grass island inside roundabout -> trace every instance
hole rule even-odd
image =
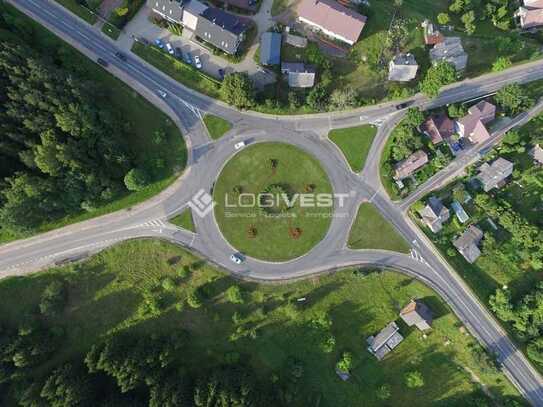
[[[331,195],[333,191],[327,175],[317,160],[311,155],[292,145],[281,143],[265,142],[248,146],[233,157],[223,168],[214,188],[215,216],[220,229],[227,241],[236,249],[245,255],[264,260],[277,262],[290,260],[306,253],[324,238],[330,224],[333,211]]]

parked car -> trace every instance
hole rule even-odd
[[[237,143],[234,146],[235,150],[239,150],[244,147],[246,146],[246,145],[245,141],[241,141]]]
[[[162,39],[157,39],[156,38],[155,43],[160,49],[163,49],[164,47],[164,43],[160,40]]]
[[[160,89],[158,89],[157,92],[161,98],[162,97],[164,100],[167,96],[167,93],[164,91]]]
[[[219,76],[221,80],[224,80],[225,76],[225,70],[223,69],[219,69],[218,72]]]
[[[175,56],[175,57],[179,59],[183,59],[183,53],[181,49],[182,48],[176,47],[174,48]]]
[[[197,54],[194,58],[196,68],[198,69],[202,69],[202,64],[199,56]]]
[[[127,60],[127,56],[124,54],[120,52],[116,52],[115,55],[118,58],[123,61],[126,61]]]
[[[243,259],[241,255],[237,253],[235,253],[230,256],[231,261],[238,265],[242,263],[243,261]]]
[[[97,63],[105,67],[108,67],[108,62],[101,58],[98,58],[97,61]]]
[[[169,43],[170,42],[166,43],[166,48],[168,52],[170,55],[174,55],[175,52],[171,44]]]
[[[193,62],[192,57],[190,53],[191,52],[187,52],[185,53],[184,54],[184,60],[187,64],[192,65]]]
[[[149,45],[149,41],[146,38],[142,37],[134,37],[135,41],[143,44],[144,45],[148,46]]]

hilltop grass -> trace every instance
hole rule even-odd
[[[409,253],[410,247],[406,241],[401,237],[390,223],[386,221],[373,205],[369,203],[363,203],[360,206],[349,235],[348,246],[353,249],[380,249],[394,251],[402,253]]]
[[[209,114],[203,116],[203,120],[212,139],[216,140],[223,136],[227,132],[232,128],[231,123],[217,116]]]
[[[344,155],[351,168],[355,172],[360,172],[363,168],[374,138],[377,132],[376,127],[371,125],[362,125],[364,126],[342,129],[332,130],[329,134],[329,139],[338,146]]]
[[[290,381],[289,359],[295,358],[303,365],[303,374],[297,382],[297,390],[291,405],[314,405],[317,399],[321,406],[356,406],[363,400],[365,406],[382,406],[388,404],[376,396],[382,385],[390,386],[390,400],[398,406],[469,405],[467,397],[484,397],[474,377],[482,382],[498,403],[508,405],[504,397],[519,397],[515,389],[501,372],[480,362],[481,348],[434,292],[412,279],[393,272],[369,272],[366,276],[348,270],[302,282],[278,285],[260,285],[239,282],[227,276],[184,249],[165,242],[150,240],[135,240],[110,248],[79,265],[53,269],[28,276],[7,278],[0,281],[0,323],[17,326],[25,316],[35,312],[44,289],[53,279],[66,281],[68,302],[60,315],[42,319],[46,326],[64,333],[53,356],[31,372],[31,380],[42,380],[51,370],[70,360],[81,360],[90,347],[108,335],[123,329],[136,329],[143,335],[167,334],[182,328],[199,340],[190,341],[182,350],[186,364],[196,371],[204,371],[228,362],[229,355],[238,354],[262,382],[268,382],[272,376],[282,381]],[[417,330],[400,324],[405,340],[382,361],[378,361],[366,351],[365,339],[398,318],[398,309],[412,298],[422,298],[434,314],[433,328],[425,337]],[[330,353],[324,353],[319,346],[318,336],[311,321],[320,315],[327,315],[332,322],[330,332],[337,342]],[[350,381],[341,382],[334,371],[335,364],[343,351],[350,351],[354,359]],[[157,315],[145,318],[137,311],[145,304],[144,295],[161,296],[161,308]],[[405,373],[418,370],[423,376],[424,386],[418,390],[405,387]],[[196,309],[176,306],[195,290],[201,294],[202,306]],[[240,286],[243,303],[235,304],[228,301],[225,290],[233,286]],[[175,282],[174,290],[164,291],[161,283],[167,278]],[[0,404],[9,405],[11,391],[0,394]],[[253,339],[243,333],[252,329],[257,332]],[[304,303],[296,302],[301,297],[307,298]]]

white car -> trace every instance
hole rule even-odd
[[[167,44],[166,42],[166,47],[168,52],[170,55],[174,55],[175,52],[171,44],[168,42]]]
[[[230,260],[236,264],[240,265],[243,261],[242,257],[238,254],[235,253],[230,256]]]
[[[195,56],[194,57],[195,65],[197,69],[202,69],[202,64],[199,56],[197,55]]]
[[[241,141],[237,143],[234,146],[235,150],[239,150],[244,147],[246,146],[246,145],[245,141]]]
[[[165,91],[158,89],[160,90],[157,90],[158,95],[164,99],[167,97],[167,93]]]

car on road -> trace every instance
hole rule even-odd
[[[414,104],[414,101],[409,101],[396,105],[396,110],[401,110],[406,108]]]
[[[236,253],[235,253],[230,256],[230,260],[236,264],[240,265],[243,261],[243,257],[240,254]]]
[[[147,46],[149,45],[149,41],[146,38],[142,37],[134,37],[134,39],[135,41]]]
[[[109,63],[103,59],[102,58],[98,58],[97,61],[97,63],[105,67],[108,67]]]
[[[194,58],[196,68],[198,69],[202,69],[202,63],[199,56],[197,54]]]
[[[171,44],[168,42],[167,44],[166,42],[166,47],[167,51],[170,55],[174,55],[175,52]]]
[[[116,52],[115,55],[118,58],[123,61],[126,61],[127,60],[127,56],[124,54],[120,52]]]
[[[237,143],[234,146],[235,150],[239,150],[244,147],[246,146],[246,145],[245,141],[241,141]]]
[[[157,46],[161,49],[165,48],[164,47],[164,43],[160,40],[162,39],[157,39],[154,41],[156,45]]]
[[[225,76],[225,70],[221,68],[221,69],[218,70],[218,73],[221,80],[224,80]]]
[[[161,98],[162,97],[164,100],[167,96],[167,93],[164,91],[160,89],[158,89],[157,92]]]

